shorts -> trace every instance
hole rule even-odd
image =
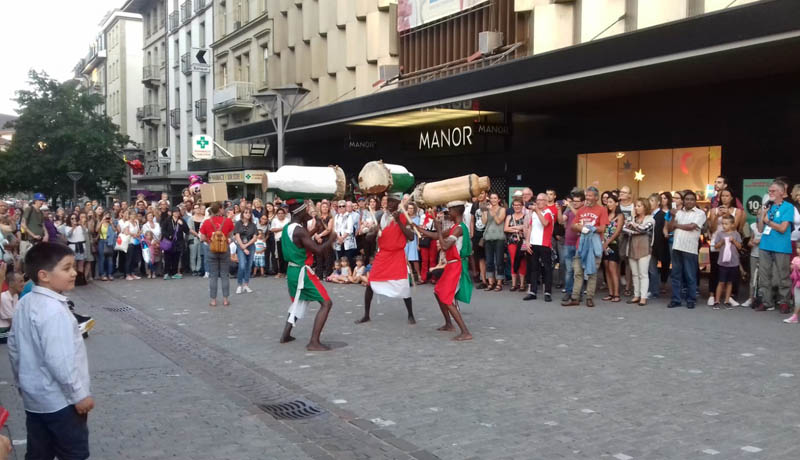
[[[255,254],[254,257],[254,266],[257,267],[261,268],[265,267],[265,255],[263,254]]]
[[[483,237],[484,231],[475,230],[472,240],[473,254],[476,260],[485,259],[485,247],[478,244]],[[435,245],[435,241],[431,243]]]
[[[718,283],[733,283],[738,279],[739,275],[739,267],[737,266],[732,267],[724,266],[718,266]]]
[[[618,251],[614,248],[609,247],[607,251],[603,253],[602,260],[605,261],[620,263],[620,259]]]

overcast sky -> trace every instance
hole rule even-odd
[[[16,103],[10,99],[15,97],[15,90],[27,88],[27,74],[30,69],[43,70],[53,77],[63,81],[73,76],[72,70],[80,58],[86,55],[90,45],[99,31],[99,24],[106,12],[122,6],[124,0],[84,0],[76,1],[54,0],[0,0],[0,17],[2,21],[0,28],[0,70],[0,113],[15,114]]]

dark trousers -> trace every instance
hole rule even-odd
[[[277,246],[278,260],[278,274],[286,274],[288,265],[288,262],[284,259],[283,254],[282,246],[280,242],[276,242]]]
[[[335,254],[332,248],[321,252],[319,256],[316,261],[315,273],[319,279],[324,279],[332,273],[333,266],[334,262]]]
[[[671,301],[676,304],[681,304],[685,297],[686,302],[693,305],[696,303],[698,262],[698,255],[678,250],[673,250],[671,258],[672,262],[671,282],[672,288]]]
[[[165,264],[165,268],[166,274],[172,276],[178,273],[178,264],[180,260],[182,253],[179,248],[179,245],[175,244],[172,251],[164,253]]]
[[[139,275],[139,267],[141,260],[141,245],[134,245],[130,244],[128,248],[125,259],[125,275]]]
[[[38,413],[26,412],[26,425],[27,433],[26,460],[51,460],[57,457],[61,460],[83,460],[89,458],[89,450],[87,417],[79,415],[76,411],[74,405],[70,405],[54,413]]]
[[[527,273],[530,293],[536,293],[542,277],[543,278],[545,287],[544,292],[552,295],[552,281],[553,277],[552,258],[552,251],[549,247],[538,245],[531,245],[532,254],[527,254]]]

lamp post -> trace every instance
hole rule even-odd
[[[73,198],[72,207],[76,206],[77,202],[77,182],[82,178],[83,174],[82,172],[75,171],[67,172],[67,176],[73,181]]]
[[[263,92],[254,94],[253,97],[258,105],[265,107],[268,112],[277,136],[277,167],[280,168],[284,163],[284,141],[285,131],[288,126],[292,113],[309,92],[308,89],[295,85],[290,85]]]

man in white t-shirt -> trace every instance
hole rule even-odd
[[[629,223],[632,219],[634,215],[634,202],[631,190],[629,186],[624,186],[620,188],[619,195],[620,202],[619,205],[619,209],[625,217],[625,224]],[[625,294],[629,296],[632,284],[632,272],[625,256],[621,262],[624,273],[626,285]],[[627,233],[622,232],[620,236],[620,248],[627,248],[629,243],[630,237]]]
[[[672,298],[668,308],[674,308],[682,305],[682,297],[685,296],[687,308],[691,309],[695,308],[697,290],[698,256],[700,232],[706,220],[706,216],[704,212],[696,207],[696,195],[689,190],[684,197],[682,209],[678,211],[668,225],[669,231],[674,231],[672,258],[671,282],[672,286]]]

